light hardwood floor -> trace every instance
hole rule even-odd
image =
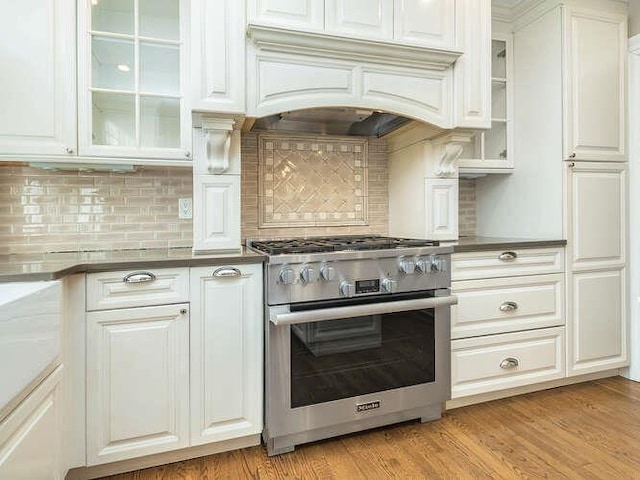
[[[271,458],[267,457],[263,447],[249,448],[110,477],[109,480],[151,480],[168,479],[199,480],[228,479],[365,479],[391,478],[414,479],[489,479],[505,478],[640,479],[640,384],[618,377],[606,379],[519,396],[449,411],[440,421],[423,424],[412,422],[297,447],[293,453]]]

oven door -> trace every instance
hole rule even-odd
[[[269,437],[275,437],[324,428],[348,422],[405,411],[416,411],[425,406],[439,404],[450,398],[450,307],[457,299],[444,290],[437,297],[432,293],[386,298],[382,300],[358,299],[318,303],[313,309],[283,306],[268,308],[266,420]]]

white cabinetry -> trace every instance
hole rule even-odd
[[[324,20],[325,0],[250,0],[248,3],[248,13],[249,21],[288,28],[300,29],[314,31],[321,31],[324,27]]]
[[[191,445],[197,445],[260,434],[262,430],[262,380],[263,376],[262,331],[262,264],[213,267],[191,268],[192,315],[191,336]]]
[[[394,0],[326,0],[325,19],[326,32],[349,36],[361,36],[374,38],[387,39],[393,38],[394,27],[393,20]]]
[[[245,2],[234,0],[191,0],[191,11],[191,109],[198,111],[212,111],[232,113],[242,113],[245,109]]]
[[[458,304],[452,307],[452,399],[563,378],[565,374],[564,343],[565,333],[565,303],[563,265],[564,261],[563,250],[556,248],[457,253],[452,256],[452,291],[458,298]]]
[[[491,45],[491,130],[473,132],[457,163],[460,168],[460,173],[503,173],[508,172],[514,167],[513,156],[513,97],[512,93],[513,85],[512,67],[513,63],[513,40],[511,35],[501,34],[494,34]]]
[[[60,400],[59,384],[62,374],[62,367],[58,367],[0,424],[0,478],[10,480],[58,480],[64,478],[65,471],[61,464],[61,449]]]
[[[189,16],[188,1],[169,0],[159,3],[148,0],[136,0],[129,2],[78,2],[78,73],[79,149],[81,155],[112,157],[186,159],[190,158],[190,117],[186,97],[188,54],[185,41]]]
[[[627,165],[619,163],[577,163],[567,166],[568,252],[569,325],[568,334],[568,375],[575,375],[626,366],[628,362],[628,343],[626,244]]]
[[[17,2],[12,0],[1,0],[0,5],[0,45],[0,62],[3,67],[0,83],[0,155],[74,155],[76,149],[75,16],[74,2],[63,0],[25,0]]]
[[[89,309],[102,309],[87,312],[87,464],[95,465],[173,450],[189,445],[189,303],[163,304],[168,301],[188,302],[188,288],[171,295],[169,285],[181,285],[188,281],[188,269],[164,271],[160,269],[153,272],[131,272],[119,277],[123,288],[119,291],[114,288],[113,275],[108,273],[90,274],[87,280],[87,303]],[[134,308],[117,308],[131,305],[136,297],[140,305],[156,304]],[[170,295],[163,303],[160,291]],[[113,309],[105,310],[105,305],[111,305]]]
[[[627,16],[598,11],[593,11],[570,7],[565,7],[564,12],[565,72],[566,108],[565,113],[564,158],[597,161],[625,161],[625,126],[626,98],[625,93],[627,44]]]
[[[422,0],[393,0],[394,39],[403,43],[445,48],[453,48],[455,41],[456,2],[449,0],[436,0],[426,2]]]

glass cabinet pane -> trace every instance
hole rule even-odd
[[[505,79],[507,75],[506,72],[506,42],[501,40],[492,40],[492,77],[495,78]]]
[[[506,82],[494,81],[492,84],[492,104],[491,115],[493,119],[497,119],[506,120],[507,116],[507,103],[506,86]]]
[[[91,0],[91,16],[92,30],[114,33],[129,34],[134,35],[134,0]]]
[[[133,91],[135,87],[134,70],[135,72],[134,57],[134,42],[129,40],[100,37],[95,36],[92,40],[92,87],[99,88]]]
[[[127,146],[136,146],[135,113],[135,95],[98,92],[92,92],[92,124],[93,128],[92,135],[93,144],[98,145]]]
[[[139,0],[139,35],[145,37],[152,37],[170,40],[179,40],[179,0]]]
[[[507,135],[506,122],[492,122],[491,130],[485,132],[485,159],[504,160],[507,158]]]
[[[172,98],[152,97],[146,97],[142,96],[140,99],[140,110],[141,146],[146,147],[157,147],[176,148],[180,147],[180,100]]]
[[[180,91],[180,55],[179,46],[173,45],[156,44],[145,42],[140,42],[140,91],[147,93],[160,93],[165,94],[178,95]]]

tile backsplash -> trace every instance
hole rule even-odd
[[[280,135],[248,133],[242,136],[242,238],[268,238],[325,235],[364,234],[388,234],[388,163],[386,141],[374,138],[320,136]]]
[[[18,165],[0,165],[0,253],[4,254],[181,247],[190,247],[193,241],[192,219],[178,219],[178,198],[192,197],[192,172],[189,168],[139,167],[134,172],[68,171],[54,171]]]
[[[458,210],[459,232],[459,236],[472,236],[476,235],[477,227],[476,204],[476,183],[475,179],[467,179],[461,178],[459,181],[459,199]]]

